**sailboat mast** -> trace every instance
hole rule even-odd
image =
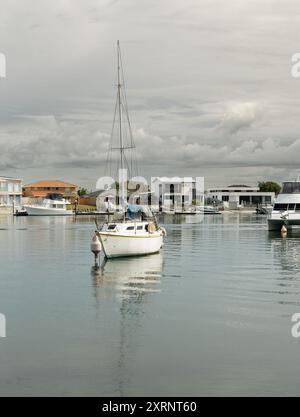
[[[125,195],[124,194],[124,185],[125,187],[123,175],[124,165],[124,145],[123,141],[122,122],[122,110],[121,93],[121,89],[122,87],[121,82],[120,71],[121,61],[120,44],[119,39],[117,43],[118,61],[118,99],[119,121],[119,129],[120,151],[120,158],[121,180],[121,184],[119,184],[119,190],[121,186],[121,193],[122,203],[124,204]]]

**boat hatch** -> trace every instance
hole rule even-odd
[[[109,227],[106,229],[111,231],[115,229],[116,228],[116,224],[111,224],[107,226]]]

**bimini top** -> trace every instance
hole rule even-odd
[[[137,214],[143,214],[147,217],[153,217],[153,215],[149,207],[141,205],[128,204],[127,209],[128,216],[130,219],[134,218],[134,215]]]
[[[286,181],[288,182],[284,182],[280,194],[300,194],[300,181]]]
[[[46,199],[53,200],[58,200],[60,201],[64,199],[64,196],[62,194],[58,193],[49,193],[46,195]]]

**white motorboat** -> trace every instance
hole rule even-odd
[[[271,214],[273,209],[273,205],[269,204],[270,205],[263,205],[256,208],[256,214],[269,215]]]
[[[292,181],[284,182],[281,191],[277,197],[274,206],[270,215],[268,219],[268,228],[270,231],[277,230],[281,230],[283,225],[288,229],[291,229],[296,226],[300,226],[300,177],[296,181]]]
[[[29,205],[24,205],[24,208],[29,216],[70,216],[73,214],[72,210],[67,208],[70,204],[69,200],[64,199],[61,194],[50,193],[42,200],[41,204]]]
[[[148,207],[137,205],[128,205],[125,193],[126,182],[122,175],[119,185],[118,194],[121,220],[105,222],[101,227],[97,227],[96,234],[100,239],[106,258],[111,258],[129,256],[146,255],[159,252],[163,244],[163,239],[166,233],[165,230],[158,225],[155,217]],[[125,153],[126,150],[132,150],[135,148],[130,125],[126,95],[124,88],[124,77],[123,73],[120,46],[118,41],[118,69],[117,98],[114,121],[112,132],[115,130],[116,116],[118,114],[118,146],[116,147],[111,145],[110,150],[118,150],[120,154],[119,172],[123,175],[126,168],[129,172],[128,160]],[[127,134],[123,134],[123,117],[127,122],[128,130]],[[125,143],[126,138],[129,139],[129,144]],[[113,139],[111,137],[111,144]]]
[[[197,211],[198,213],[207,214],[220,214],[218,207],[212,206],[197,206]]]

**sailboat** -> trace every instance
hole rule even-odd
[[[155,217],[149,207],[138,205],[128,204],[125,191],[126,184],[124,172],[127,168],[126,164],[127,160],[125,152],[129,150],[133,151],[134,148],[127,104],[121,55],[120,44],[118,40],[117,47],[118,73],[117,98],[113,128],[113,133],[117,114],[118,118],[118,147],[111,147],[111,149],[118,150],[120,155],[119,167],[121,176],[119,186],[119,196],[121,211],[121,219],[104,223],[101,227],[97,227],[96,234],[100,241],[106,258],[111,258],[144,255],[158,253],[162,247],[166,232],[164,228],[159,226]],[[129,128],[129,134],[131,138],[130,146],[124,143],[123,118],[125,118]]]

